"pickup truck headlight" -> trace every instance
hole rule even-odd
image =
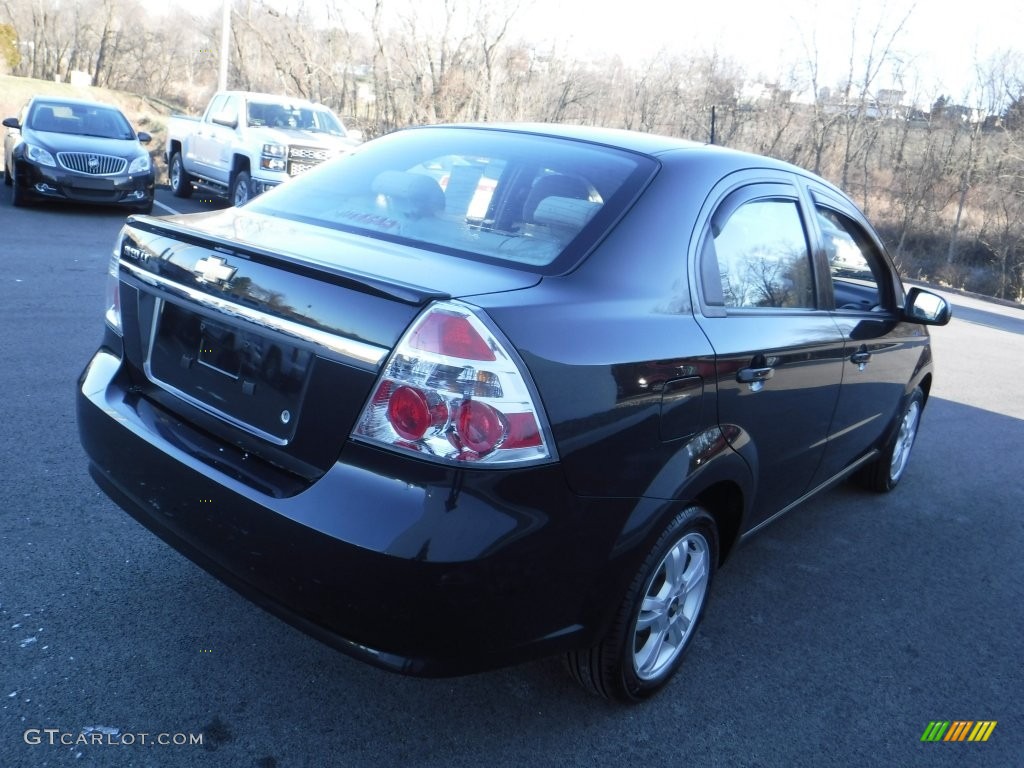
[[[138,157],[132,161],[128,169],[128,174],[131,175],[145,173],[149,172],[151,165],[149,154],[145,154]]]
[[[272,144],[268,143],[263,145],[260,165],[262,169],[273,171],[286,171],[287,165],[286,161],[287,151],[287,146],[278,144]]]
[[[44,148],[30,144],[26,144],[26,148],[25,153],[27,158],[31,161],[40,165],[54,167],[56,164],[52,154]]]

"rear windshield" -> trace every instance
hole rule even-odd
[[[496,130],[446,128],[402,131],[364,145],[355,152],[326,163],[250,203],[250,210],[476,259],[508,264],[544,272],[555,271],[582,256],[613,224],[652,175],[657,165],[650,157],[582,142]]]
[[[28,117],[28,124],[33,130],[116,139],[131,139],[135,137],[133,129],[121,112],[116,109],[93,105],[41,102],[35,102]]]

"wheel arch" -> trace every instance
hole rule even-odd
[[[922,390],[924,403],[926,405],[928,401],[932,384],[932,374],[930,371],[925,374],[918,384],[919,388]]]
[[[718,566],[724,563],[739,538],[744,512],[745,497],[742,488],[734,481],[720,481],[702,491],[694,498],[694,502],[708,511],[714,519],[718,534]]]
[[[232,161],[231,178],[233,179],[235,175],[241,171],[244,171],[251,174],[252,167],[250,159],[248,156],[240,154],[235,154]]]

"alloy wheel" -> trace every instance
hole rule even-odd
[[[633,666],[637,677],[643,680],[655,679],[671,666],[684,648],[695,626],[708,591],[710,572],[710,550],[708,542],[702,534],[692,531],[677,541],[664,557],[647,585],[633,631]]]

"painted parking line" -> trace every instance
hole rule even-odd
[[[168,213],[173,215],[177,215],[181,213],[181,212],[163,203],[158,200],[154,200],[154,205],[159,207]]]

